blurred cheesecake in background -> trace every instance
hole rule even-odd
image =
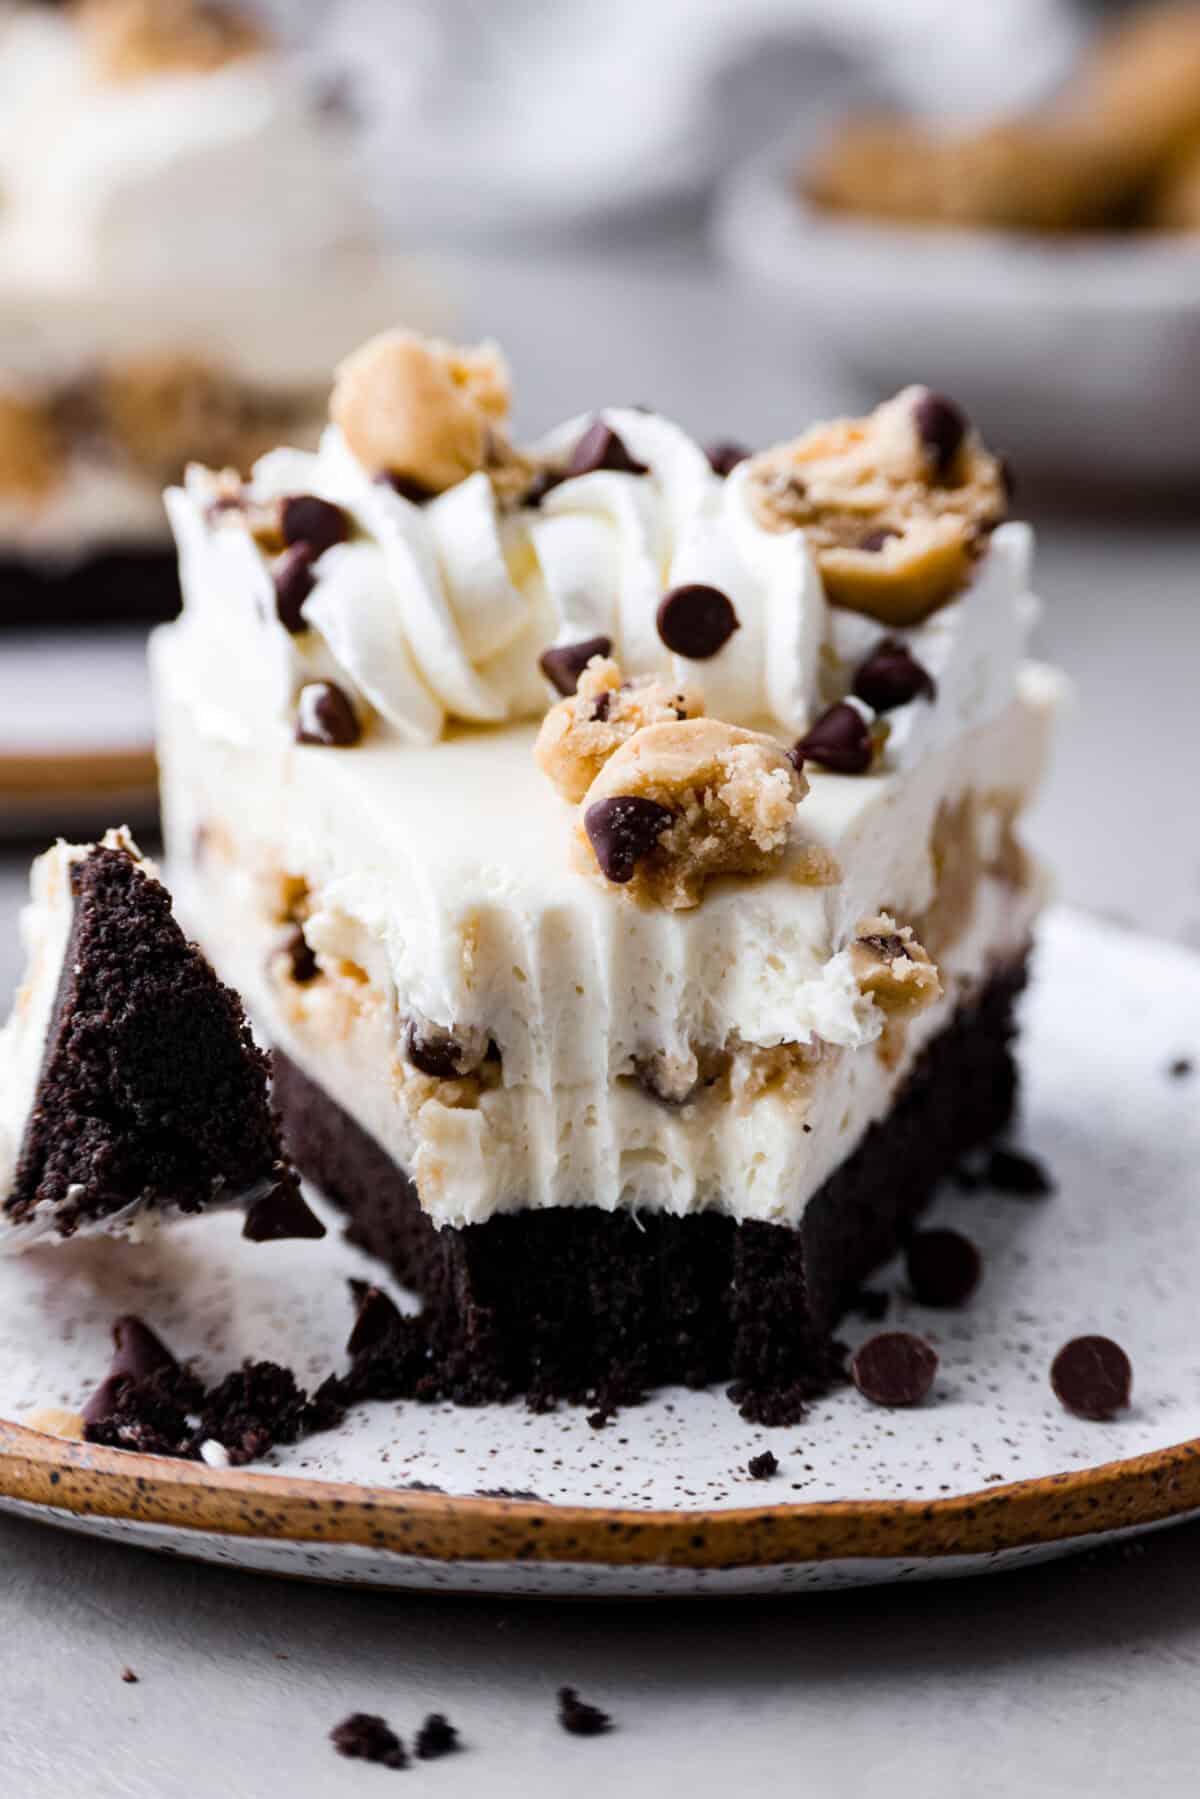
[[[170,615],[178,604],[175,567],[160,494],[191,460],[245,469],[274,442],[313,442],[325,416],[331,364],[366,333],[399,316],[429,324],[434,303],[413,266],[384,253],[352,172],[347,126],[307,92],[292,63],[248,11],[185,0],[83,0],[61,8],[0,4],[0,626]]]

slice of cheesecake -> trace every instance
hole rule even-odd
[[[28,954],[27,978],[0,1038],[0,1231],[6,1247],[93,1231],[137,1231],[153,1218],[237,1202],[249,1206],[246,1235],[323,1234],[298,1193],[295,1176],[284,1161],[268,1102],[268,1060],[254,1043],[238,996],[220,983],[200,951],[187,940],[172,914],[170,896],[126,832],[110,831],[98,845],[58,844],[35,862],[23,928]]]

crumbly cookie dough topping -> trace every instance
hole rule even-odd
[[[581,674],[574,694],[551,709],[542,723],[534,750],[538,764],[564,797],[574,802],[582,799],[609,759],[639,731],[653,725],[699,718],[704,714],[703,696],[692,687],[670,684],[654,677],[623,682],[618,664],[609,657],[594,656]]]
[[[105,79],[114,82],[132,82],[164,74],[209,72],[268,48],[269,40],[262,27],[235,5],[206,0],[81,0],[76,14],[96,67]]]
[[[851,965],[860,989],[871,996],[882,1011],[890,1017],[903,1018],[917,1013],[938,999],[942,990],[938,970],[909,925],[901,925],[887,912],[859,920],[850,950]]]
[[[774,533],[802,527],[812,544],[830,603],[872,616],[895,628],[919,624],[963,588],[991,530],[1006,517],[1006,472],[952,402],[922,387],[907,388],[864,419],[844,419],[817,426],[801,437],[752,459],[751,504],[759,525]]]
[[[353,454],[365,468],[390,480],[409,499],[428,499],[485,468],[521,486],[528,480],[528,471],[509,446],[506,434],[511,395],[508,365],[493,342],[465,348],[398,329],[373,337],[340,364],[329,410]]]
[[[697,905],[709,880],[724,875],[753,876],[778,867],[790,842],[797,804],[807,792],[807,782],[779,745],[769,737],[712,719],[692,718],[643,727],[610,757],[588,788],[580,808],[579,836],[589,862],[606,881],[647,902],[675,911]]]

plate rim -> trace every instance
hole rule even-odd
[[[449,1494],[416,1488],[385,1488],[287,1475],[265,1470],[225,1470],[62,1438],[0,1419],[0,1501],[13,1500],[54,1513],[168,1527],[199,1534],[290,1543],[299,1546],[359,1547],[444,1564],[463,1562],[682,1568],[715,1572],[852,1560],[931,1561],[974,1555],[983,1557],[1157,1524],[1200,1510],[1200,1437],[1143,1454],[935,1499],[854,1499],[691,1509],[643,1510]]]

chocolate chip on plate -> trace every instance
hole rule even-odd
[[[936,475],[942,479],[950,470],[967,430],[967,420],[960,408],[944,395],[927,390],[917,402],[914,411],[916,429]]]
[[[568,697],[576,693],[579,677],[593,657],[608,657],[612,652],[612,639],[606,636],[600,635],[591,638],[549,648],[540,656],[539,665],[542,673],[561,695]]]
[[[449,1721],[443,1713],[430,1713],[421,1726],[415,1741],[415,1754],[420,1759],[427,1760],[440,1758],[461,1748],[458,1731]]]
[[[355,1283],[357,1308],[355,1321],[346,1344],[346,1353],[353,1357],[376,1347],[388,1337],[403,1320],[403,1316],[391,1298],[379,1287],[365,1283]]]
[[[1043,1197],[1054,1191],[1053,1182],[1042,1164],[1030,1156],[1009,1148],[995,1147],[989,1153],[984,1170],[984,1179],[987,1184],[1002,1192],[1019,1197]]]
[[[892,1407],[915,1405],[925,1398],[931,1388],[938,1366],[937,1353],[925,1340],[909,1332],[893,1331],[876,1334],[860,1346],[850,1360],[850,1373],[855,1385],[864,1396],[875,1404]]]
[[[602,872],[609,881],[624,885],[632,879],[637,863],[654,848],[673,816],[667,808],[654,801],[638,796],[618,796],[597,801],[586,810],[584,826]]]
[[[649,472],[647,465],[638,461],[630,454],[621,438],[602,420],[596,420],[585,431],[575,446],[569,459],[566,473],[569,478],[601,470],[641,475]]]
[[[812,761],[830,771],[845,774],[860,774],[870,766],[874,748],[869,728],[861,713],[853,706],[843,700],[828,708],[792,749],[790,757],[798,768],[804,761]]]
[[[308,628],[301,611],[303,603],[313,590],[314,582],[312,564],[315,559],[312,549],[307,543],[297,542],[286,549],[274,562],[272,570],[278,618],[288,632],[294,635],[302,633]]]
[[[769,1449],[759,1454],[750,1458],[747,1464],[747,1471],[751,1477],[757,1480],[764,1480],[773,1477],[778,1471],[779,1464],[777,1458]]]
[[[303,494],[284,497],[280,508],[280,527],[285,543],[290,546],[302,543],[307,545],[314,559],[332,546],[345,540],[348,534],[348,520],[341,507],[313,495]]]
[[[561,1727],[570,1734],[582,1736],[593,1736],[605,1733],[611,1729],[612,1723],[610,1716],[587,1702],[580,1699],[575,1689],[569,1686],[561,1686],[558,1691],[558,1717]]]
[[[959,1307],[970,1297],[979,1283],[982,1271],[982,1262],[978,1251],[968,1238],[953,1229],[936,1228],[915,1232],[908,1242],[905,1253],[909,1283],[915,1298],[921,1304],[932,1307]]]
[[[381,1716],[357,1712],[347,1717],[330,1732],[330,1739],[338,1753],[347,1758],[360,1759],[395,1770],[404,1769],[408,1764],[408,1758],[402,1741]]]
[[[720,441],[707,446],[705,452],[710,466],[717,475],[725,477],[738,465],[749,458],[752,452],[741,444],[733,441]]]
[[[252,1203],[246,1211],[242,1234],[243,1239],[259,1243],[276,1241],[323,1238],[326,1234],[325,1227],[311,1210],[301,1195],[297,1181],[289,1171],[281,1169],[277,1180],[267,1193]]]
[[[331,682],[308,683],[300,689],[297,705],[296,741],[303,744],[331,747],[351,747],[361,739],[362,729],[351,702],[341,687]]]
[[[404,1050],[406,1058],[418,1071],[436,1079],[457,1079],[466,1071],[463,1066],[464,1054],[463,1047],[447,1034],[435,1032],[423,1032],[414,1019],[410,1020],[404,1033]]]
[[[852,692],[879,713],[884,713],[922,697],[932,701],[936,696],[936,685],[928,672],[903,644],[892,638],[884,638],[856,672]]]
[[[873,553],[882,550],[889,541],[897,537],[899,533],[892,529],[884,527],[878,527],[865,534],[854,547],[862,551]]]
[[[733,604],[723,591],[707,584],[692,583],[678,586],[669,591],[659,604],[656,619],[658,634],[668,649],[691,660],[705,660],[717,654],[740,626]]]
[[[1104,1336],[1087,1335],[1072,1339],[1059,1350],[1051,1366],[1050,1379],[1053,1390],[1064,1407],[1075,1414],[1094,1421],[1108,1421],[1130,1404],[1132,1387],[1132,1367],[1127,1354],[1116,1342]]]

